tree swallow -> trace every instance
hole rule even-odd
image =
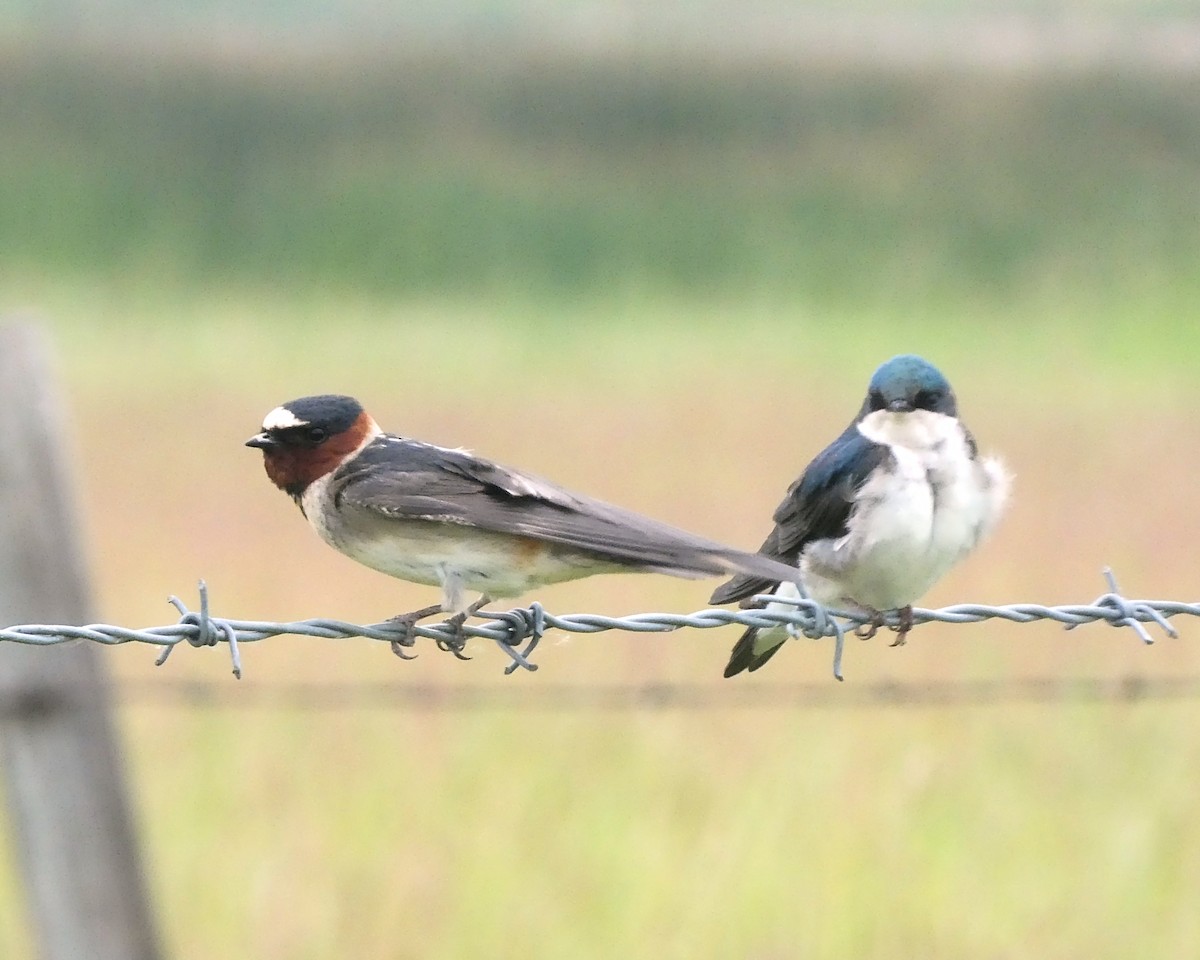
[[[294,500],[318,535],[337,550],[375,570],[416,583],[441,586],[442,603],[392,619],[412,624],[438,612],[452,613],[459,632],[466,616],[491,599],[517,596],[532,588],[610,572],[653,572],[691,578],[743,574],[759,583],[799,579],[799,570],[771,557],[736,550],[470,454],[385,433],[354,398],[326,395],[295,400],[269,411],[259,432],[245,443],[262,451],[268,478]],[[483,599],[468,607],[463,591],[479,592]]]
[[[866,637],[875,633],[885,611],[898,610],[901,618],[896,644],[902,644],[912,624],[912,604],[992,530],[1004,507],[1012,481],[999,459],[978,457],[973,436],[958,418],[956,396],[939,370],[919,356],[901,355],[886,361],[873,375],[861,410],[849,427],[811,462],[774,513],[775,525],[759,552],[786,564],[799,564],[807,595],[825,606],[874,618]],[[785,627],[748,629],[735,645],[724,676],[757,670],[771,658],[789,636]],[[794,584],[742,573],[717,588],[710,601],[720,605],[768,592],[793,599],[799,596]],[[767,607],[781,612],[796,608],[783,603]]]

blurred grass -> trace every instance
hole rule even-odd
[[[117,62],[105,54],[55,57],[7,49],[0,64],[0,243],[5,306],[48,318],[64,355],[101,617],[122,624],[169,620],[165,597],[207,577],[218,614],[372,620],[428,601],[428,590],[383,579],[320,546],[242,443],[267,409],[290,397],[327,390],[357,393],[388,429],[478,452],[743,547],[756,545],[785,486],[856,409],[869,371],[892,352],[921,351],[946,369],[983,448],[1002,452],[1017,472],[1017,497],[995,540],[933,590],[925,602],[1089,599],[1103,590],[1098,567],[1111,562],[1129,593],[1195,594],[1197,419],[1198,110],[1188,80],[1167,76],[840,75],[771,64],[696,65],[418,56],[347,61]],[[1191,819],[1200,709],[1191,703],[839,711],[721,709],[719,679],[730,635],[548,639],[539,676],[503,679],[491,650],[466,665],[429,653],[406,665],[375,645],[290,639],[248,647],[245,666],[255,680],[406,680],[425,683],[713,682],[714,711],[617,714],[214,711],[124,705],[121,713],[155,896],[172,954],[184,958],[464,957],[1105,957],[1196,955],[1200,833]],[[922,628],[905,650],[852,644],[847,681],[1196,673],[1200,660],[1185,621],[1183,640],[1146,649],[1116,630],[1037,627]],[[614,576],[554,588],[538,598],[556,610],[622,612],[703,607],[709,584]],[[772,661],[770,683],[827,676],[828,649],[799,643]],[[228,667],[211,651],[181,651],[167,667],[178,677],[224,679]],[[146,649],[104,651],[119,679],[154,682]],[[0,956],[32,955],[18,910],[0,910]],[[14,871],[0,868],[0,904],[20,902]]]
[[[747,297],[828,307],[899,309],[968,302],[1056,304],[1065,298],[1093,303],[1168,296],[1173,304],[1196,299],[1200,212],[1194,172],[1200,157],[1200,117],[1190,76],[1161,73],[971,73],[967,71],[854,71],[780,63],[560,56],[539,51],[435,53],[416,46],[389,55],[171,59],[80,49],[50,52],[10,46],[0,61],[0,121],[5,133],[0,179],[0,266],[13,276],[45,273],[196,289],[221,282],[311,293],[353,291],[386,297],[615,298],[666,295]]]
[[[405,665],[377,645],[289,639],[246,648],[246,668],[256,681],[413,679],[416,683],[711,682],[715,707],[709,712],[592,713],[228,712],[125,705],[121,713],[158,907],[173,955],[186,958],[448,957],[906,957],[1191,955],[1200,942],[1193,904],[1200,834],[1189,820],[1200,704],[1168,703],[836,711],[722,709],[720,674],[729,635],[548,639],[537,676],[502,678],[498,656],[484,647],[469,665],[427,652]],[[995,540],[932,591],[927,602],[1088,599],[1103,590],[1097,567],[1112,562],[1129,592],[1186,597],[1195,585],[1194,474],[1200,467],[1191,331],[1181,322],[1162,343],[1136,316],[1108,315],[1109,345],[1044,317],[961,325],[954,319],[737,313],[737,333],[711,308],[670,301],[617,313],[607,326],[594,306],[509,316],[486,308],[280,302],[213,296],[128,309],[65,288],[51,300],[78,422],[79,460],[103,618],[125,623],[166,622],[165,595],[207,577],[217,612],[285,619],[320,614],[370,620],[423,603],[429,591],[379,577],[322,547],[240,443],[280,399],[319,389],[354,390],[388,428],[481,452],[735,544],[753,545],[787,482],[856,408],[864,379],[886,353],[917,348],[947,368],[984,449],[1002,451],[1018,474],[1017,500]],[[1183,621],[1184,640],[1147,649],[1115,630],[1030,627],[926,628],[902,651],[855,643],[847,653],[848,683],[1018,675],[1095,676],[1197,672],[1200,656]],[[700,608],[709,586],[657,577],[610,577],[552,588],[539,598],[556,610],[622,611]],[[770,684],[828,676],[828,648],[802,644],[773,660]],[[173,676],[221,680],[228,666],[211,651],[181,651],[168,665]],[[104,651],[120,679],[154,682],[148,650]],[[31,956],[15,911],[0,911],[0,955]],[[15,876],[0,870],[0,902],[16,902]]]

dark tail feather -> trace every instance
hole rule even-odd
[[[725,678],[730,678],[743,671],[753,672],[761,667],[783,646],[782,642],[764,651],[755,653],[754,645],[759,629],[752,627],[746,630],[732,649],[731,656],[723,674]]]
[[[682,577],[699,578],[720,575],[733,575],[732,583],[752,582],[769,588],[782,581],[800,583],[799,568],[764,555],[748,553],[730,548],[710,547],[680,549],[674,546],[653,550],[618,550],[589,544],[585,548],[593,555],[647,571]]]
[[[735,550],[730,550],[720,555],[727,564],[729,572],[739,574],[716,590],[712,603],[728,602],[727,600],[717,601],[715,596],[727,592],[735,583],[741,592],[740,596],[733,599],[752,595],[757,592],[765,592],[769,588],[782,581],[788,581],[799,584],[800,573],[798,567],[762,554],[753,554]]]
[[[779,581],[758,576],[738,575],[718,586],[712,595],[709,602],[714,605],[721,605],[744,599],[756,594],[772,592]]]

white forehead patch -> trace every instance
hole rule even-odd
[[[309,425],[307,421],[301,420],[285,407],[281,406],[270,411],[263,420],[262,429],[266,431],[296,427]]]

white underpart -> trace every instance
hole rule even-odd
[[[800,564],[809,595],[828,607],[865,612],[894,610],[912,604],[991,532],[1002,512],[1010,491],[1011,477],[1004,465],[995,458],[972,459],[961,424],[955,418],[927,411],[900,413],[876,411],[864,418],[857,427],[866,438],[889,447],[896,463],[876,471],[860,489],[844,536],[837,540],[814,541],[805,548]],[[782,630],[762,631],[754,646],[758,651],[779,644],[787,634]]]
[[[279,406],[270,411],[263,420],[262,431],[269,431],[304,426],[308,425],[308,422],[300,419],[291,411],[283,406]]]
[[[344,514],[336,538],[318,530],[325,539],[347,555],[369,567],[405,581],[442,587],[442,608],[451,614],[464,611],[476,593],[495,599],[517,597],[536,587],[572,580],[588,574],[619,569],[618,565],[599,561],[582,554],[573,555],[554,550],[533,551],[523,563],[514,564],[512,537],[468,527],[422,521],[387,520],[382,522],[369,516]]]
[[[315,531],[328,543],[342,549],[335,541],[327,518],[332,512],[332,503],[328,503],[328,486],[336,469],[330,471],[307,486],[299,501],[302,511]],[[359,445],[342,459],[341,463],[345,463],[354,457],[379,436],[383,433],[376,422],[371,418],[368,431]]]
[[[617,565],[599,561],[582,554],[572,555],[553,550],[534,551],[523,563],[513,564],[513,538],[469,527],[415,520],[381,520],[364,512],[342,512],[337,528],[316,522],[312,524],[322,538],[346,555],[375,570],[409,582],[442,587],[442,608],[449,613],[463,613],[472,599],[469,592],[497,599],[519,596],[536,587],[571,580],[592,573],[599,573],[619,569]],[[307,508],[310,517],[318,516],[320,512]]]
[[[785,628],[763,630],[756,636],[755,651],[760,652],[767,647],[779,645],[785,638]],[[790,581],[783,581],[773,590],[773,595],[784,598],[795,600],[800,599],[800,592],[796,584]],[[765,610],[772,613],[795,613],[799,608],[795,603],[771,602],[766,605]],[[792,635],[799,636],[803,635],[796,631]],[[760,642],[765,640],[770,640],[773,642]],[[770,637],[763,637],[768,633]]]
[[[573,555],[559,551],[533,551],[524,564],[513,565],[513,538],[469,527],[423,521],[384,520],[369,511],[334,510],[328,492],[332,472],[308,485],[299,503],[316,533],[333,547],[368,567],[406,581],[442,587],[442,608],[449,613],[463,612],[470,603],[468,591],[499,599],[520,596],[534,587],[571,580],[588,574],[620,569],[618,565],[599,561],[582,554]],[[344,459],[350,459],[383,433],[372,420],[372,429],[361,445]],[[526,478],[509,474],[514,487],[534,492],[540,488]]]

